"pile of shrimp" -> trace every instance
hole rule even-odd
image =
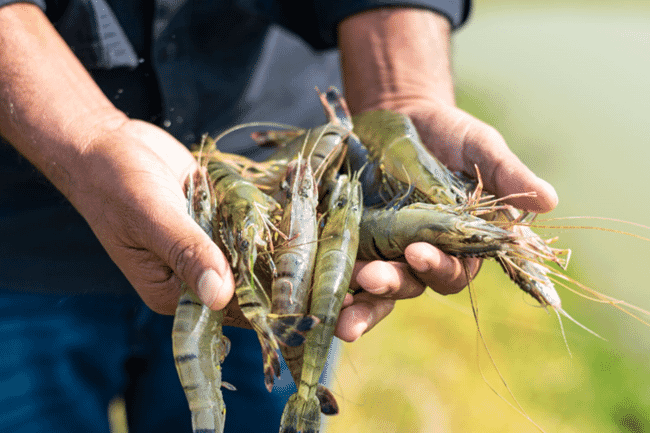
[[[601,302],[606,302],[635,317],[630,305],[596,292],[569,279],[560,271],[568,265],[571,250],[554,248],[530,229],[535,215],[522,213],[503,201],[510,197],[496,198],[484,192],[478,168],[474,179],[450,171],[425,149],[409,117],[389,111],[371,111],[352,117],[339,91],[333,88],[319,95],[328,123],[308,130],[292,127],[251,134],[259,144],[278,148],[265,162],[255,162],[240,156],[220,152],[216,147],[221,137],[241,127],[279,125],[262,123],[239,125],[212,139],[205,136],[194,153],[202,168],[186,182],[188,212],[228,256],[235,279],[235,291],[240,308],[256,332],[261,345],[264,382],[270,392],[280,371],[278,349],[283,355],[298,389],[290,398],[281,417],[280,433],[317,433],[320,429],[320,414],[333,415],[339,412],[335,396],[319,381],[356,260],[404,260],[404,249],[413,242],[427,242],[458,258],[474,257],[497,260],[512,281],[541,305],[555,312],[560,322],[562,315],[596,336],[564,311],[553,283],[569,283]],[[221,312],[211,312],[187,289],[179,300],[173,334],[175,363],[190,406],[194,432],[223,432],[225,421],[225,407],[219,387],[235,388],[221,380],[220,364],[231,346],[221,331]],[[518,403],[516,409],[533,423]]]

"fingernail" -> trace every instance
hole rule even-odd
[[[355,336],[355,341],[363,335],[368,327],[368,323],[366,322],[360,322],[355,325],[354,325],[352,329],[353,333]]]
[[[559,198],[555,189],[550,183],[538,177],[538,179],[542,185],[542,187],[550,198],[554,206],[558,204]]]
[[[204,304],[212,308],[214,303],[217,301],[219,289],[223,284],[223,280],[216,271],[212,269],[205,270],[198,281],[198,295]]]

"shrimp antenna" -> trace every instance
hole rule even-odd
[[[561,333],[562,334],[565,345],[570,357],[573,358],[573,356],[569,346],[564,328],[560,314],[557,309],[553,308],[553,310],[557,316],[560,327]]]
[[[593,296],[593,298],[581,292],[576,289],[553,278],[553,282],[560,285],[570,291],[578,295],[596,302],[609,304],[644,324],[650,327],[650,323],[637,315],[620,306],[622,305],[630,309],[635,310],[647,316],[650,316],[650,312],[642,308],[601,293],[558,271],[546,263],[534,261],[534,263],[546,269],[550,275],[573,284],[585,292]],[[602,339],[602,337],[590,330],[570,316],[563,309],[560,313],[589,332]],[[523,272],[521,268],[510,261],[508,262],[518,269]],[[515,254],[516,256],[528,261],[529,259],[523,256]],[[560,305],[552,307],[561,309]]]
[[[635,238],[645,241],[650,242],[650,238],[639,235],[629,232],[613,229],[603,227],[587,226],[550,226],[533,223],[522,223],[521,225],[529,226],[537,228],[552,229],[574,229],[595,230],[614,233],[624,235]],[[650,228],[640,224],[630,222],[626,222],[629,224],[641,227],[650,229]],[[541,221],[547,221],[556,220],[560,219],[552,218],[554,219],[550,219],[540,220]],[[592,217],[584,217],[587,218],[594,218]],[[624,222],[623,220],[618,222]]]
[[[560,307],[556,307],[556,314],[559,310],[559,314],[560,313],[564,316],[583,329],[595,336],[605,341],[607,341],[607,340],[595,332],[585,326],[579,322],[571,316],[563,309]]]
[[[538,220],[543,222],[554,221],[568,220],[579,219],[590,219],[604,221],[621,223],[638,227],[645,229],[650,230],[650,226],[638,223],[628,221],[615,218],[606,217],[590,216],[570,216],[566,217],[562,217],[546,218]]]
[[[293,125],[284,124],[277,122],[250,122],[236,125],[225,130],[215,137],[214,142],[215,148],[217,143],[226,136],[232,133],[245,128],[254,127],[271,127],[292,130],[300,130],[304,129]]]
[[[484,374],[477,355],[477,362],[480,374],[487,385],[495,394],[536,427],[540,432],[545,433],[545,430],[532,420],[532,418],[528,415],[514,395],[501,372],[498,368],[494,359],[490,352],[485,339],[480,328],[478,313],[478,306],[475,297],[474,289],[470,281],[470,274],[468,266],[465,261],[461,261],[468,283],[468,288],[471,306],[477,329],[477,347],[478,345],[479,338],[487,354],[491,364],[494,368],[508,393],[517,406],[514,405],[500,394],[488,381]]]

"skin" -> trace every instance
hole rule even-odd
[[[353,114],[376,109],[389,109],[407,114],[412,118],[424,143],[436,157],[453,170],[475,173],[474,164],[478,165],[486,189],[501,197],[514,193],[534,191],[537,197],[512,200],[510,203],[522,209],[537,212],[548,212],[557,205],[558,197],[553,187],[533,174],[509,149],[503,138],[495,129],[456,107],[450,63],[450,24],[444,17],[425,10],[400,8],[386,8],[373,10],[349,17],[340,23],[338,33],[344,82],[347,102]],[[468,282],[460,259],[446,255],[430,244],[416,243],[406,248],[406,263],[375,262],[357,263],[355,281],[367,292],[346,298],[337,329],[337,335],[346,341],[354,341],[391,311],[395,300],[418,296],[427,285],[440,294],[458,293]],[[480,267],[480,260],[466,260],[472,278]]]
[[[16,3],[0,9],[0,133],[59,189],[86,220],[99,240],[147,305],[160,314],[174,314],[182,280],[212,309],[225,309],[225,325],[247,326],[233,301],[234,281],[227,259],[187,213],[182,186],[187,175],[199,167],[187,149],[164,130],[146,122],[130,119],[111,104],[41,11],[35,5]],[[375,108],[391,108],[411,115],[432,152],[452,168],[472,172],[473,163],[478,163],[487,188],[500,195],[524,191],[537,191],[537,198],[516,204],[528,210],[549,211],[557,204],[557,196],[551,186],[538,179],[510,152],[500,135],[493,129],[454,107],[453,87],[449,65],[449,25],[445,18],[423,10],[393,8],[372,11],[346,18],[338,28],[347,100],[354,113]],[[443,294],[459,292],[467,283],[461,263],[426,244],[413,244],[406,249],[407,263],[373,262],[356,264],[352,287],[366,289],[361,295],[346,298],[335,335],[346,341],[354,341],[392,311],[395,300],[419,296],[427,285]],[[469,261],[472,276],[478,269],[479,261]]]

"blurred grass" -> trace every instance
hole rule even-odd
[[[476,1],[471,21],[454,36],[454,66],[459,106],[499,129],[513,150],[533,171],[556,186],[561,202],[550,217],[585,215],[617,218],[649,225],[650,205],[647,188],[650,169],[650,79],[650,2],[521,1]],[[529,416],[547,432],[650,432],[650,329],[608,305],[597,304],[559,288],[565,311],[608,340],[600,340],[564,319],[566,335],[573,357],[568,355],[556,317],[535,306],[533,300],[520,292],[494,263],[485,263],[473,286],[478,298],[481,328],[497,365]],[[457,296],[443,297],[430,292],[415,300],[399,301],[392,315],[356,343],[344,346],[333,387],[341,405],[341,415],[328,420],[328,432],[534,432],[537,428],[493,393],[480,376],[478,361],[489,382],[503,395],[507,395],[483,349],[477,346],[476,327],[469,304],[467,290]],[[574,249],[568,275],[602,292],[649,309],[648,271],[650,262],[650,243],[619,234],[568,229],[537,230],[545,237],[560,236],[558,245]],[[611,222],[572,220],[561,224],[592,225],[629,231],[650,237],[650,231]]]

